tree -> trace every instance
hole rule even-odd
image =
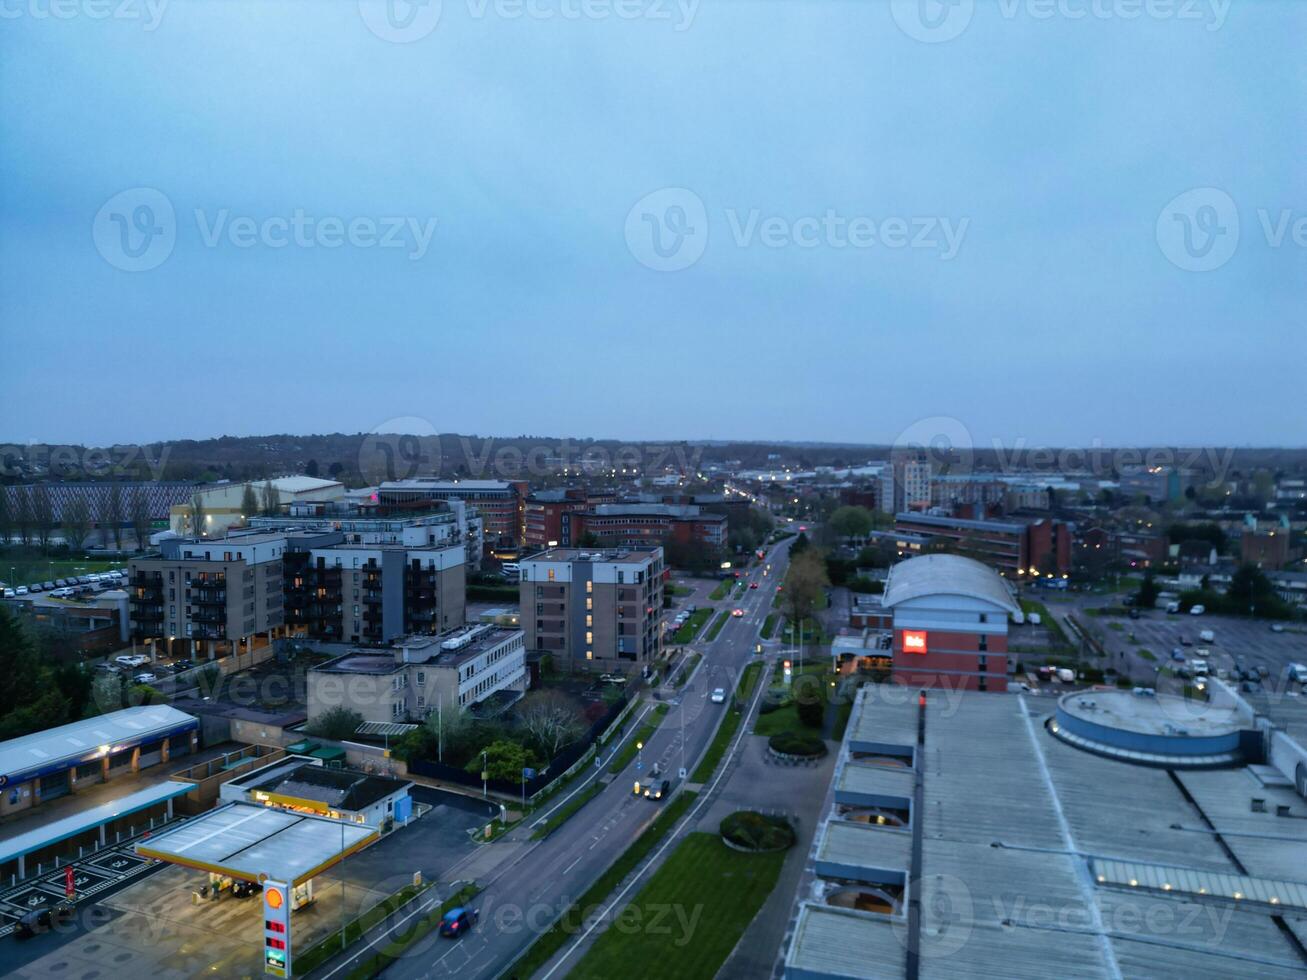
[[[841,506],[834,510],[830,516],[828,522],[831,528],[836,534],[845,539],[853,538],[860,541],[866,539],[876,525],[872,513],[865,508],[856,506]]]
[[[0,486],[0,547],[8,546],[13,530],[13,516],[7,488]]]
[[[566,746],[577,740],[583,732],[583,727],[570,699],[560,691],[553,689],[527,694],[518,710],[519,720],[535,746],[545,758],[552,759]]]
[[[203,498],[199,492],[193,494],[187,505],[188,509],[187,513],[191,533],[196,536],[200,536],[206,532],[205,521],[206,516]]]
[[[483,761],[489,779],[519,784],[523,779],[523,768],[537,768],[540,764],[535,754],[523,745],[504,739],[500,739],[489,744],[479,753],[475,754],[465,767],[465,771],[478,773],[482,771]]]
[[[39,544],[43,551],[48,550],[49,544],[55,525],[53,506],[48,487],[44,484],[35,484],[31,490],[31,507],[36,536]]]
[[[61,524],[64,541],[72,551],[82,551],[90,532],[91,526],[91,518],[89,506],[85,497],[77,493],[63,509]]]
[[[315,478],[319,476],[319,465],[316,459],[309,459],[306,464],[305,468],[305,472],[307,476]]]
[[[1136,595],[1136,606],[1147,609],[1155,606],[1157,598],[1161,590],[1159,585],[1155,582],[1152,570],[1148,569],[1145,573],[1144,579]]]
[[[53,670],[39,656],[18,620],[0,607],[0,741],[65,724],[69,719],[69,700],[56,682]]]
[[[353,737],[364,720],[360,713],[341,705],[330,708],[310,721],[304,731],[311,736],[338,741]]]
[[[246,524],[253,517],[259,514],[261,509],[255,489],[252,483],[247,482],[244,487],[240,508],[241,518]]]
[[[121,489],[118,483],[112,483],[107,492],[101,500],[98,517],[101,526],[109,529],[112,535],[116,549],[121,550],[124,515],[124,503]]]
[[[15,492],[14,522],[21,542],[25,547],[30,545],[34,520],[30,492],[28,488],[18,487]]]
[[[790,623],[796,627],[814,611],[821,596],[830,583],[823,559],[815,550],[809,549],[792,558],[785,578],[782,603]]]
[[[151,524],[151,519],[148,500],[143,489],[138,485],[133,490],[128,507],[129,520],[136,538],[137,550],[144,550],[148,543]]]
[[[277,516],[280,509],[280,497],[270,478],[264,482],[262,493],[262,510],[263,516]]]
[[[789,550],[789,554],[792,560],[809,549],[811,545],[806,533],[800,532],[791,545]]]

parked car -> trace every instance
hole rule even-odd
[[[1213,630],[1203,630],[1199,632],[1199,637],[1203,642],[1210,643],[1215,641],[1215,636]]]
[[[1182,649],[1176,647],[1171,652],[1171,658],[1173,661],[1182,662],[1185,660],[1185,655]]]
[[[73,915],[73,907],[65,902],[59,902],[49,907],[31,911],[19,918],[14,927],[14,934],[17,939],[25,939],[50,930],[71,919]]]
[[[20,596],[27,595],[29,591],[27,586],[20,586],[16,588],[15,593],[16,596]]]
[[[1136,608],[1130,608],[1128,614],[1129,618],[1136,620],[1140,619],[1140,611]]]
[[[68,579],[60,578],[55,580],[54,584],[59,587],[66,587],[69,583]]]
[[[173,662],[172,667],[174,671],[179,672],[193,668],[196,664],[192,661],[184,658]]]
[[[44,591],[45,587],[42,583],[32,583],[29,587],[30,593],[33,594]]]
[[[1270,627],[1271,631],[1277,633],[1283,633],[1285,628],[1284,628],[1283,624],[1277,623],[1273,623]]]
[[[625,684],[627,680],[625,676],[621,674],[605,673],[600,676],[601,683],[619,685]]]
[[[158,679],[156,674],[152,672],[144,672],[134,675],[132,679],[135,684],[146,684],[154,682]]]
[[[1179,643],[1183,646],[1192,646],[1194,642],[1187,637],[1183,636],[1182,635],[1179,639]]]
[[[664,799],[669,795],[670,787],[670,781],[664,778],[663,780],[650,783],[644,790],[644,798],[654,801],[660,801]]]
[[[114,657],[114,662],[126,667],[138,667],[143,665],[149,663],[149,658],[143,655],[137,654],[125,654]]]
[[[1201,604],[1196,604],[1191,607],[1190,612],[1191,615],[1201,615],[1205,613],[1205,606]]]
[[[478,911],[462,907],[456,907],[445,913],[441,920],[439,928],[440,935],[447,938],[458,938],[470,931],[476,924],[478,917]]]
[[[3,598],[9,599],[16,598],[17,592],[12,588],[5,588],[3,591]]]
[[[120,673],[120,667],[113,663],[107,662],[103,662],[97,665],[94,669],[96,672],[105,673],[116,674]]]

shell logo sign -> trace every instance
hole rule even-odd
[[[928,635],[927,631],[903,630],[902,635],[902,647],[905,653],[923,654],[927,653],[928,645],[927,646]]]

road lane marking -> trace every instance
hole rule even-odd
[[[582,860],[582,856],[578,856],[568,867],[564,869],[563,874],[567,874]]]

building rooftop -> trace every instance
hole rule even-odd
[[[961,595],[988,602],[1010,613],[1017,613],[1019,609],[1002,577],[981,562],[960,555],[938,554],[910,558],[891,567],[886,581],[883,598],[885,607],[896,606],[904,602],[932,595]]]
[[[657,557],[660,548],[646,548],[629,547],[605,549],[554,548],[522,558],[520,562],[571,562],[582,561],[605,562],[622,562],[641,563]]]
[[[310,669],[319,672],[384,675],[396,672],[407,664],[424,664],[437,667],[455,667],[522,634],[522,630],[484,623],[468,625],[434,635],[419,635],[399,638],[393,641],[389,650],[354,650]]]
[[[294,885],[313,877],[377,838],[377,829],[361,824],[295,813],[259,805],[235,803],[202,814],[173,829],[136,845],[136,852],[143,856],[258,883],[261,875]]]
[[[419,477],[410,479],[382,482],[378,489],[382,491],[431,490],[446,492],[462,491],[466,492],[507,491],[512,489],[514,485],[509,481],[489,480],[472,480],[452,481]]]
[[[1121,730],[1151,735],[1172,735],[1182,733],[1194,736],[1229,733],[1252,727],[1252,719],[1232,707],[1218,707],[1199,700],[1161,694],[1141,697],[1125,690],[1094,690],[1063,695],[1060,700],[1061,709],[1082,719]]]
[[[320,803],[324,812],[328,809],[359,811],[411,785],[408,781],[344,770],[330,769],[301,759],[296,766],[274,767],[279,771],[262,773],[262,779],[242,781],[253,792],[262,793],[276,802],[279,797],[300,805]]]
[[[171,733],[199,726],[196,718],[167,705],[150,705],[123,709],[43,731],[0,742],[0,775],[12,783],[31,776],[26,773],[54,772],[75,762],[86,761],[88,755],[110,754],[128,745],[135,746],[156,737],[161,738]]]
[[[845,771],[858,740],[914,744],[922,785],[922,806],[911,814],[921,845],[921,865],[911,869],[906,898],[920,898],[920,931],[912,935],[905,913],[883,914],[827,904],[828,890],[840,883],[808,873],[786,961],[788,973],[805,978],[905,976],[908,945],[919,942],[921,978],[1021,977],[1187,978],[1249,975],[1286,979],[1304,974],[1307,919],[1296,908],[1307,896],[1307,822],[1276,815],[1278,806],[1307,817],[1307,808],[1289,780],[1266,767],[1171,771],[1122,763],[1067,746],[1045,729],[1055,701],[1018,694],[930,691],[925,705],[888,703],[893,688],[869,685],[860,690],[841,755]],[[884,866],[878,831],[868,828],[863,839],[876,842],[862,858],[854,833],[841,829],[842,839],[821,846],[839,849],[840,865]],[[923,741],[916,743],[919,711]]]

